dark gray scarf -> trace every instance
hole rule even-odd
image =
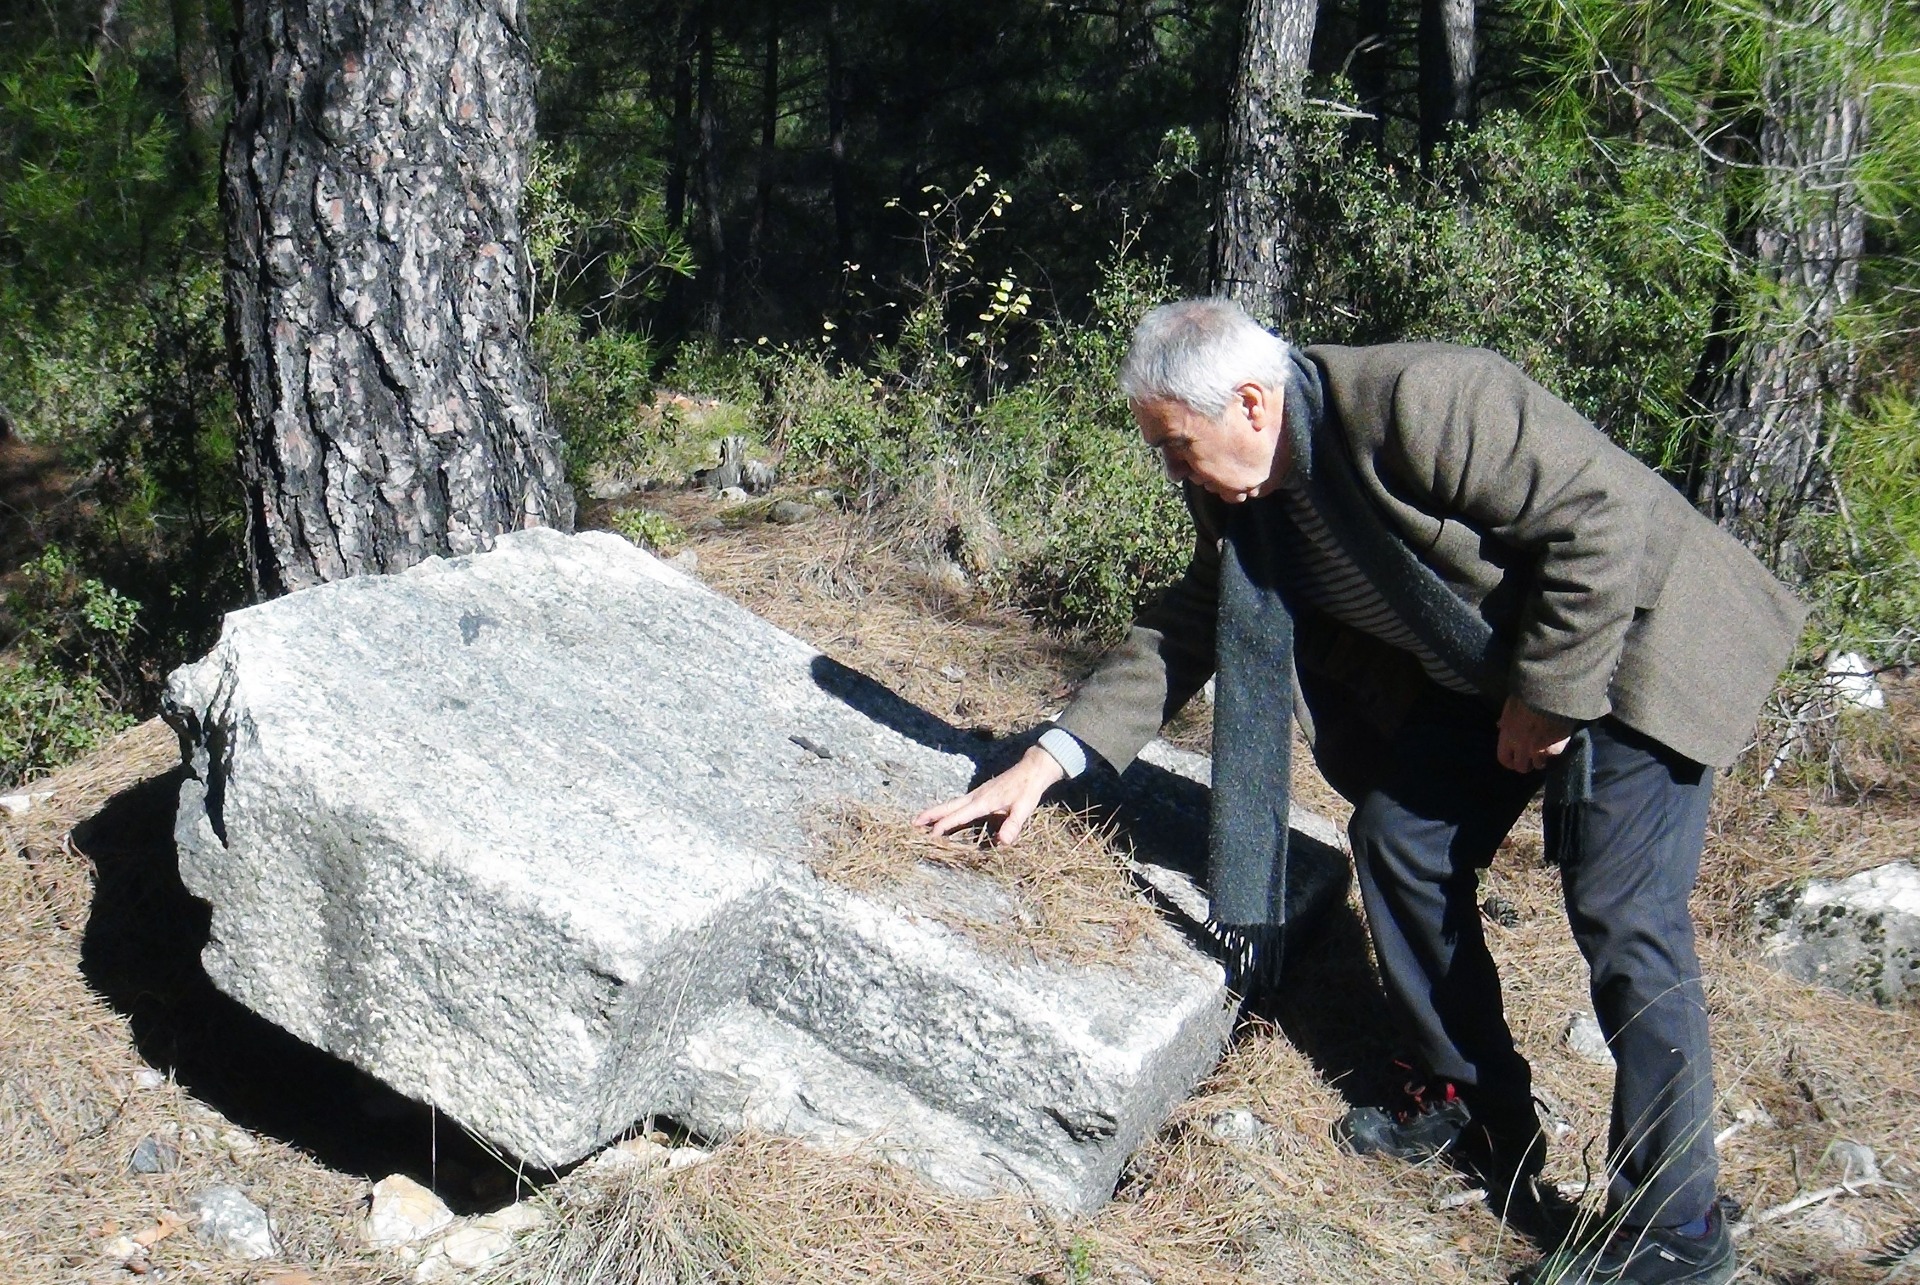
[[[1232,953],[1230,982],[1241,991],[1276,981],[1288,947],[1288,823],[1292,719],[1293,603],[1274,553],[1287,542],[1273,535],[1273,524],[1290,522],[1275,496],[1234,507],[1227,522],[1219,588],[1212,809],[1208,868],[1213,928]],[[1431,653],[1495,702],[1503,698],[1508,658],[1489,625],[1391,533],[1361,489],[1326,405],[1319,367],[1295,350],[1284,396],[1284,427],[1300,486],[1338,544]],[[1550,776],[1547,800],[1549,855],[1577,856],[1578,808],[1590,795],[1591,745],[1583,729]]]

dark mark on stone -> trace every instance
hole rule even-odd
[[[477,639],[483,627],[488,626],[499,627],[500,621],[484,613],[467,612],[461,616],[459,622],[463,644],[470,645]]]
[[[794,734],[788,738],[791,742],[824,760],[831,760],[834,756],[832,752],[824,746],[808,737],[800,734]]]

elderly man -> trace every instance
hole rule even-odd
[[[1244,948],[1238,982],[1274,968],[1284,917],[1288,747],[1296,703],[1323,774],[1355,805],[1349,834],[1382,982],[1416,1076],[1405,1103],[1350,1111],[1338,1133],[1350,1148],[1419,1160],[1445,1155],[1503,1194],[1529,1191],[1543,1156],[1527,1061],[1515,1050],[1476,904],[1477,877],[1531,798],[1546,786],[1549,854],[1558,860],[1571,927],[1590,968],[1593,1005],[1617,1060],[1606,1233],[1558,1248],[1534,1278],[1572,1282],[1725,1282],[1734,1270],[1731,1242],[1717,1203],[1707,1020],[1687,903],[1701,852],[1712,770],[1734,759],[1795,640],[1805,610],[1740,546],[1572,410],[1493,353],[1435,344],[1294,350],[1225,301],[1188,301],[1153,310],[1140,324],[1119,378],[1144,439],[1183,487],[1198,533],[1190,568],[1095,672],[1054,726],[1013,768],[918,819],[939,834],[987,817],[1011,844],[1049,786],[1084,769],[1089,752],[1119,771],[1216,669],[1214,808],[1208,867],[1215,925]]]

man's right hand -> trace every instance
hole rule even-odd
[[[1033,746],[1011,767],[965,795],[934,806],[915,818],[914,824],[941,836],[981,818],[998,816],[1003,818],[994,835],[997,842],[1010,845],[1016,842],[1047,788],[1065,778],[1065,771],[1054,757],[1040,746]]]

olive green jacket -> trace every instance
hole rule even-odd
[[[1739,543],[1693,509],[1677,491],[1511,364],[1491,352],[1439,344],[1396,344],[1362,348],[1323,346],[1305,350],[1322,372],[1332,440],[1346,446],[1344,461],[1315,460],[1314,467],[1349,466],[1385,526],[1488,622],[1511,655],[1506,692],[1539,710],[1582,723],[1609,715],[1695,761],[1725,767],[1747,745],[1759,710],[1791,652],[1807,610]],[[1190,566],[1085,683],[1058,723],[1121,770],[1211,675],[1220,538],[1227,510],[1221,500],[1188,486],[1197,538]],[[1363,766],[1424,682],[1413,659],[1309,610],[1297,620],[1296,676],[1275,676],[1275,693],[1295,696],[1328,779],[1346,794],[1365,786]]]

